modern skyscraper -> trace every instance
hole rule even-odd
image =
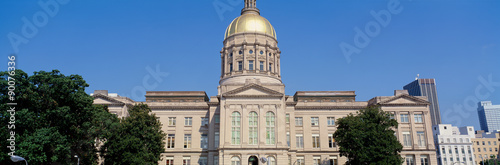
[[[428,100],[430,103],[429,107],[431,116],[432,125],[436,125],[441,124],[441,121],[440,112],[436,86],[435,79],[416,79],[416,80],[404,86],[403,89],[408,90],[409,94],[413,96],[425,96],[429,99]]]
[[[480,123],[481,129],[486,131],[487,132],[491,132],[496,130],[500,130],[500,105],[492,105],[491,101],[482,101],[478,103],[478,115]]]

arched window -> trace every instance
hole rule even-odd
[[[258,116],[256,112],[250,112],[249,117],[249,144],[252,145],[257,145],[258,141]]]
[[[240,158],[235,156],[231,158],[231,165],[240,165],[241,163],[240,162]]]
[[[241,116],[239,112],[233,112],[231,118],[232,123],[231,124],[231,129],[232,133],[231,144],[235,144],[234,145],[240,144],[240,130],[241,120]]]
[[[266,144],[275,144],[275,114],[272,112],[267,112],[266,115]]]
[[[269,156],[268,159],[267,165],[276,165],[276,161],[274,157],[273,156]]]

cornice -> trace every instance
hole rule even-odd
[[[354,110],[352,109],[357,110],[362,109],[367,107],[365,106],[297,106],[296,105],[295,110]]]

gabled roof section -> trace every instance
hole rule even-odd
[[[94,104],[109,105],[125,105],[126,103],[105,95],[98,93],[95,94],[91,96],[94,98]]]
[[[221,95],[224,97],[283,97],[284,95],[283,93],[270,89],[254,83],[252,83],[236,89],[227,92]]]
[[[386,97],[380,96],[373,98],[369,101],[369,104],[373,105],[374,104],[390,106],[394,106],[396,105],[400,106],[402,105],[411,106],[411,105],[415,106],[429,105],[430,103],[426,100],[422,98],[413,96],[406,94],[401,94],[399,95]]]

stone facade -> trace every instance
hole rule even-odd
[[[147,91],[146,102],[135,102],[122,97],[105,95],[102,91],[94,95],[96,104],[123,106],[110,111],[121,117],[127,117],[125,105],[141,103],[147,104],[158,117],[163,125],[162,129],[167,134],[166,147],[159,164],[166,165],[197,164],[236,164],[247,165],[262,164],[266,161],[270,164],[286,165],[291,164],[297,165],[330,164],[344,164],[346,158],[339,155],[339,149],[331,135],[336,131],[335,120],[371,105],[380,105],[382,110],[391,112],[400,124],[395,130],[398,138],[402,143],[405,138],[407,143],[403,150],[402,155],[409,164],[436,164],[436,153],[432,135],[428,98],[411,96],[405,91],[396,90],[394,96],[380,96],[367,101],[357,101],[355,91],[298,91],[293,96],[285,95],[285,86],[281,80],[280,60],[281,56],[274,28],[265,18],[261,17],[254,0],[245,0],[245,6],[240,17],[236,18],[227,29],[221,52],[221,75],[217,95],[208,97],[205,92],[189,91]]]

